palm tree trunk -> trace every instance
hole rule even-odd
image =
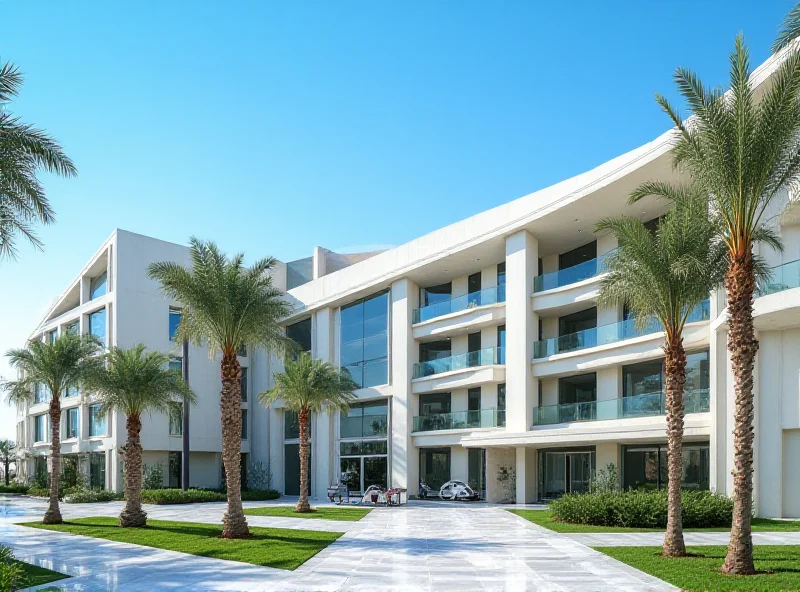
[[[240,467],[242,428],[241,397],[241,388],[240,384],[241,370],[235,351],[232,355],[224,354],[221,365],[222,387],[220,404],[222,425],[222,453],[225,472],[227,492],[227,511],[223,518],[222,538],[245,538],[249,536],[249,530],[243,511],[241,496],[241,472]]]
[[[60,435],[60,418],[61,414],[60,401],[57,391],[54,391],[51,397],[49,414],[51,425],[51,467],[49,501],[49,506],[43,518],[43,524],[61,524],[63,521],[60,511],[59,500],[59,494],[61,466]]]
[[[668,557],[686,556],[686,551],[682,526],[682,445],[684,426],[684,392],[686,368],[686,356],[680,332],[676,332],[669,338],[669,342],[665,347],[665,356],[668,466],[668,504],[667,525],[663,548],[663,556]]]
[[[308,469],[309,449],[308,434],[309,430],[310,410],[307,406],[299,411],[300,445],[299,444],[300,466],[300,497],[295,508],[295,512],[310,512],[311,508],[308,499],[309,480]]]
[[[722,571],[729,574],[749,575],[755,573],[751,532],[753,452],[754,431],[753,368],[758,347],[753,324],[752,310],[755,279],[753,259],[749,245],[744,257],[732,259],[725,280],[728,296],[729,329],[728,342],[735,385],[733,440],[734,457],[733,482],[733,519],[729,547]]]
[[[142,447],[140,441],[140,434],[142,425],[140,415],[128,415],[126,422],[128,437],[126,444],[123,448],[123,452],[125,463],[125,491],[126,505],[120,516],[120,527],[142,527],[146,525],[147,514],[143,511],[141,499],[142,475]]]
[[[9,478],[10,480],[9,471],[9,466],[10,462],[8,457],[4,457],[4,468],[5,484],[8,488],[9,484]]]

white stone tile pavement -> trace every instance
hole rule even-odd
[[[499,590],[585,591],[673,591],[676,588],[591,549],[570,538],[541,528],[499,508],[477,505],[413,504],[405,508],[379,508],[358,523],[288,518],[263,518],[263,525],[305,528],[346,531],[345,535],[293,572],[65,534],[25,528],[12,523],[37,518],[44,508],[44,503],[18,498],[11,501],[0,499],[0,541],[11,546],[19,558],[74,577],[50,585],[52,589],[93,592],[114,590],[135,591],[189,590],[210,591],[371,591]],[[146,507],[151,518],[218,522],[225,507],[221,503],[174,507]],[[117,504],[64,505],[62,510],[66,519],[88,515],[114,515],[121,506]]]
[[[646,532],[644,533],[577,533],[563,534],[568,538],[585,545],[594,547],[609,546],[662,546],[664,539],[664,533],[656,532]],[[753,532],[753,545],[800,545],[800,532]],[[726,546],[730,543],[730,532],[684,532],[684,538],[686,545],[721,545]]]

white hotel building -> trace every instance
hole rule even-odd
[[[666,426],[663,403],[663,335],[656,327],[636,332],[627,310],[596,306],[605,255],[616,247],[614,236],[593,233],[599,218],[626,214],[650,222],[665,212],[667,204],[650,198],[630,207],[627,197],[643,180],[674,179],[668,132],[652,142],[571,179],[481,213],[385,252],[343,256],[318,248],[311,258],[279,265],[273,277],[295,306],[286,331],[317,358],[348,368],[362,387],[356,392],[359,402],[346,417],[326,412],[314,416],[312,425],[311,496],[322,500],[329,485],[342,481],[355,491],[373,484],[407,488],[415,496],[420,480],[435,488],[451,478],[468,482],[489,501],[531,502],[585,489],[593,472],[614,463],[624,487],[663,487],[666,476]],[[785,251],[764,253],[775,272],[755,302],[755,320],[760,346],[756,368],[755,504],[759,516],[800,517],[800,281],[800,217],[786,196],[773,205],[768,222],[783,236]],[[100,335],[107,343],[127,347],[142,342],[150,348],[173,352],[179,365],[180,348],[169,339],[178,304],[166,299],[145,272],[150,262],[169,259],[189,264],[187,247],[116,230],[31,335],[45,340],[58,331],[76,330]],[[689,358],[686,400],[684,481],[688,487],[731,493],[733,380],[728,359],[724,295],[720,290],[695,311],[683,335]],[[280,369],[278,361],[258,350],[241,353],[245,376],[242,452],[246,461],[269,462],[277,490],[293,495],[300,491],[296,418],[276,406],[266,410],[252,396],[270,385],[272,373]],[[115,413],[102,419],[93,412],[91,394],[72,393],[64,399],[63,454],[84,453],[94,484],[120,490],[124,418]],[[219,359],[211,360],[204,349],[190,348],[190,382],[200,400],[190,413],[191,486],[217,487],[220,482]],[[155,413],[144,421],[145,463],[163,462],[167,484],[179,485],[181,440],[177,423]],[[47,405],[42,402],[18,408],[18,438],[24,445],[23,474],[45,469],[48,450]],[[759,84],[767,83],[775,65],[774,57],[753,74]],[[515,483],[499,478],[514,473]]]

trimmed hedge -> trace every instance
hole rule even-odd
[[[64,501],[67,503],[96,503],[120,500],[125,499],[123,495],[112,491],[100,490],[93,490],[77,488],[73,488],[65,492],[65,497]]]
[[[25,485],[19,485],[11,484],[8,486],[0,485],[0,494],[24,494],[28,493],[29,488]]]
[[[186,491],[179,489],[159,489],[155,490],[142,490],[141,494],[143,503],[162,505],[173,504],[181,504],[211,502],[222,502],[227,501],[226,493],[221,491],[198,489],[190,489]],[[241,493],[243,501],[259,501],[277,499],[281,496],[276,490],[248,490]]]
[[[665,528],[667,520],[667,493],[664,489],[659,491],[631,490],[626,492],[612,493],[567,494],[549,504],[554,520],[571,523],[599,526],[615,526],[637,528]],[[730,527],[732,522],[733,502],[729,498],[706,491],[684,491],[682,504],[683,528]]]
[[[49,498],[50,492],[49,488],[44,488],[34,485],[33,485],[28,488],[27,494],[31,496],[38,497]]]

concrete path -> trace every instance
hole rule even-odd
[[[548,531],[499,508],[480,506],[413,505],[403,508],[377,509],[358,523],[288,518],[251,517],[251,524],[310,529],[338,530],[347,534],[293,572],[53,532],[31,529],[13,524],[40,517],[45,503],[24,498],[0,498],[0,540],[12,547],[19,559],[74,576],[41,589],[68,590],[87,592],[118,590],[131,591],[193,590],[202,591],[420,591],[537,590],[559,592],[602,591],[619,592],[676,590],[670,585],[597,552],[568,537]],[[220,503],[146,508],[151,518],[217,522],[224,507]],[[119,509],[120,503],[81,505],[62,505],[64,517],[114,515]]]
[[[664,541],[664,533],[654,532],[644,533],[576,533],[563,535],[585,545],[594,547],[611,546],[662,546]],[[800,545],[800,532],[753,532],[753,545]],[[717,545],[728,546],[730,539],[730,532],[684,532],[684,538],[686,545]]]

